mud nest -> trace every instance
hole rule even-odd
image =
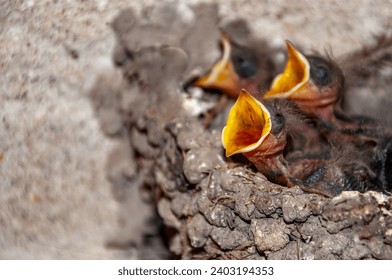
[[[141,248],[150,242],[165,244],[169,250],[146,256],[141,254],[139,258],[235,259],[392,259],[392,198],[379,192],[345,192],[332,199],[309,193],[305,193],[298,187],[289,188],[271,183],[248,163],[226,158],[221,143],[221,132],[229,106],[214,118],[210,126],[205,128],[206,112],[219,101],[219,95],[213,93],[201,95],[198,91],[188,92],[183,88],[195,75],[209,69],[219,54],[219,21],[216,5],[201,4],[191,8],[172,5],[158,5],[139,14],[130,9],[120,13],[112,25],[117,38],[113,58],[117,68],[99,77],[91,92],[92,103],[104,133],[118,142],[117,146],[108,157],[107,168],[108,177],[113,187],[113,194],[124,207],[120,218],[125,226],[120,239],[111,243]],[[161,20],[156,20],[158,13]]]

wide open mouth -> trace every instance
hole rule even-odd
[[[288,54],[289,58],[285,68],[284,72],[277,76],[273,81],[269,91],[262,97],[267,98],[291,98],[295,99],[294,94],[309,81],[310,75],[310,66],[308,61],[302,53],[298,50],[287,40],[286,41]]]
[[[230,111],[226,125],[223,129],[222,134],[222,143],[226,151],[226,156],[229,156],[240,153],[249,152],[257,148],[262,144],[264,140],[269,134],[271,130],[271,120],[269,112],[261,102],[256,99],[245,90],[242,90],[236,102]]]
[[[208,74],[196,80],[193,84],[195,86],[205,88],[212,88],[224,91],[234,96],[238,96],[240,90],[237,91],[236,80],[238,79],[235,75],[234,67],[231,62],[230,57],[232,50],[229,40],[228,36],[222,32],[221,35],[221,41],[223,48],[223,55],[221,59],[216,63]]]

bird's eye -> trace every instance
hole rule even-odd
[[[255,75],[257,71],[257,63],[256,58],[250,53],[242,50],[236,49],[238,50],[234,50],[231,58],[236,72],[237,73],[243,78],[248,78]]]
[[[310,74],[312,79],[316,84],[320,86],[324,86],[328,84],[332,81],[332,67],[328,62],[321,58],[317,57],[311,57],[307,60],[309,60],[310,66]]]
[[[318,79],[323,80],[328,76],[328,71],[325,67],[321,66],[320,67],[316,67],[315,71],[314,69],[314,74]]]

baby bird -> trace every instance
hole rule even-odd
[[[317,120],[321,132],[325,134],[330,140],[342,141],[342,137],[348,141],[353,141],[358,144],[368,146],[374,145],[378,142],[378,138],[386,131],[371,118],[358,116],[354,117],[347,116],[341,109],[340,104],[344,89],[344,77],[342,71],[333,61],[325,59],[319,56],[305,56],[288,41],[287,42],[288,54],[289,58],[284,72],[275,78],[270,89],[263,97],[264,99],[275,98],[286,98],[292,100],[307,115]]]
[[[260,102],[243,89],[235,104],[230,111],[228,118],[227,123],[222,132],[222,143],[226,151],[226,156],[242,153],[269,179],[274,182],[284,185],[289,185],[287,165],[283,157],[283,152],[287,143],[286,130],[283,116],[278,112],[269,110]]]
[[[356,152],[342,147],[338,152],[333,153],[330,146],[321,139],[314,143],[316,153],[312,154],[300,148],[303,140],[296,137],[296,129],[301,128],[301,132],[306,132],[305,134],[297,133],[311,137],[317,135],[317,131],[306,119],[294,103],[288,100],[282,99],[265,100],[261,102],[243,90],[231,110],[225,127],[222,132],[222,143],[226,151],[226,156],[242,153],[262,173],[272,182],[291,187],[297,185],[305,191],[321,194],[328,197],[334,196],[345,190],[356,190],[363,191],[373,187],[376,176],[360,158],[355,160],[348,154]],[[288,145],[293,141],[295,145]],[[293,153],[298,155],[292,158]]]
[[[301,145],[302,137],[314,137],[318,134],[314,127],[306,121],[306,117],[299,111],[295,104],[287,100],[280,99],[261,102],[243,89],[240,95],[231,110],[228,117],[227,123],[222,132],[222,143],[226,151],[226,156],[242,153],[261,172],[272,182],[291,187],[295,185],[301,186],[300,182],[308,177],[323,164],[324,164],[329,157],[329,147],[327,142],[321,140],[313,145],[315,153],[313,154],[305,151]],[[306,190],[323,194],[330,197],[329,191],[321,190],[310,186],[303,185]],[[300,127],[300,131],[295,130]]]
[[[328,123],[334,122],[334,115],[335,105],[340,101],[344,83],[344,77],[341,70],[336,64],[321,57],[315,56],[305,56],[288,41],[286,41],[288,53],[288,60],[284,72],[275,78],[268,92],[264,94],[263,98],[267,99],[272,98],[285,98],[293,100],[303,112],[313,117],[316,117]]]
[[[273,78],[276,74],[276,68],[272,58],[274,52],[262,41],[246,46],[240,45],[230,38],[228,34],[223,31],[221,33],[221,41],[223,54],[221,59],[216,63],[207,75],[196,80],[192,85],[204,88],[211,88],[221,91],[234,99],[239,96],[241,89],[245,89],[255,95],[261,94],[270,84]]]

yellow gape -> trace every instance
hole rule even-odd
[[[210,88],[214,88],[226,92],[230,95],[234,97],[238,95],[237,91],[233,92],[237,87],[236,83],[238,79],[234,74],[235,72],[232,64],[230,58],[231,52],[231,48],[229,40],[227,36],[222,31],[221,37],[221,41],[223,48],[223,55],[221,59],[216,63],[208,74],[200,78],[193,83],[194,86]]]
[[[310,74],[310,67],[308,62],[304,55],[299,52],[289,41],[286,41],[288,52],[289,59],[286,65],[284,72],[276,77],[273,81],[269,91],[262,97],[266,98],[290,98],[294,94],[298,92],[300,88],[307,84],[309,80]]]
[[[269,134],[271,130],[271,123],[270,114],[263,104],[256,99],[246,91],[242,90],[234,106],[232,107],[228,117],[227,123],[222,132],[222,143],[226,151],[226,156],[229,156],[240,153],[249,152],[260,146],[264,140]]]

